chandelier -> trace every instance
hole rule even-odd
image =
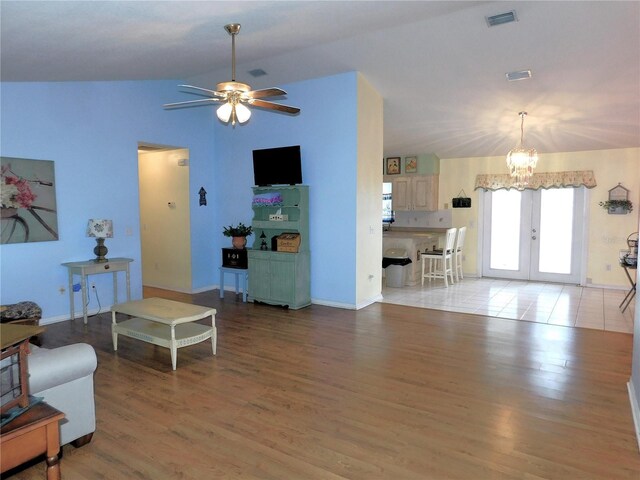
[[[537,163],[538,157],[535,149],[525,147],[523,140],[523,131],[524,119],[528,112],[519,112],[521,119],[521,132],[520,141],[515,148],[510,151],[507,156],[507,164],[511,177],[513,178],[515,187],[521,189],[527,185],[530,178]]]

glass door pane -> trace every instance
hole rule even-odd
[[[514,190],[499,190],[492,193],[491,212],[491,233],[490,266],[491,270],[507,270],[516,271],[520,269],[520,241],[521,219],[521,192]]]
[[[574,188],[559,188],[540,191],[540,218],[539,231],[534,233],[538,233],[539,245],[539,252],[538,271],[542,273],[548,273],[567,274],[571,273],[573,234],[574,202]]]

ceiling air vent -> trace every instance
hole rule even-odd
[[[250,70],[248,73],[254,77],[258,77],[263,76],[267,74],[263,69],[258,68],[256,69]]]
[[[506,77],[508,81],[516,81],[525,79],[529,79],[533,76],[531,70],[521,70],[523,71],[518,71],[506,73]]]
[[[486,17],[485,16],[489,28],[491,27],[504,24],[513,22],[518,21],[515,10],[511,11]]]

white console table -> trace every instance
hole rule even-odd
[[[68,268],[68,275],[71,319],[75,319],[75,306],[73,286],[73,276],[78,274],[81,278],[81,286],[84,324],[87,324],[87,307],[88,299],[86,278],[88,275],[109,273],[113,273],[113,283],[114,305],[118,303],[117,282],[117,273],[122,271],[126,273],[127,302],[131,300],[130,285],[130,275],[129,264],[134,260],[129,258],[111,258],[106,262],[98,263],[93,260],[63,263],[62,265]]]

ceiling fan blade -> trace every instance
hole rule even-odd
[[[162,105],[165,108],[176,108],[194,106],[198,106],[210,104],[213,102],[219,102],[224,99],[210,98],[206,99],[196,100],[180,102],[170,103]]]
[[[215,91],[208,89],[200,87],[189,85],[179,85],[179,87],[193,89],[205,92],[215,97],[224,97],[225,95],[224,93]]]
[[[271,87],[273,88],[269,88],[251,91],[246,93],[246,97],[257,99],[266,97],[277,96],[281,96],[286,95],[285,91],[281,89],[276,87]]]
[[[292,114],[296,114],[300,112],[299,108],[276,103],[262,100],[255,99],[251,99],[247,102],[251,105],[256,107],[274,110],[280,111],[286,113]]]

